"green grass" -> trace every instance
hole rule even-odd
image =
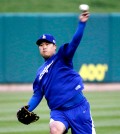
[[[90,11],[93,12],[111,12],[120,12],[120,0],[88,0],[49,0],[51,1],[47,0],[0,0],[0,12],[56,12],[79,12],[78,6],[82,3],[85,3],[90,5]]]
[[[16,113],[19,108],[24,105],[26,105],[27,101],[28,101],[32,94],[33,93],[27,92],[0,92],[0,134],[41,134],[48,134],[49,132],[49,125],[48,127],[49,119],[49,110],[47,106],[46,102],[43,98],[43,100],[40,105],[36,108],[34,112],[38,114],[40,116],[40,120],[35,123],[28,125],[24,125],[18,122],[16,117]],[[85,92],[86,97],[87,97],[90,102],[91,106],[91,109],[96,129],[97,134],[119,134],[120,132],[120,91],[114,91],[116,92],[110,91],[112,92]],[[69,133],[70,134],[70,130]]]

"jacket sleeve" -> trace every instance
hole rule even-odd
[[[74,35],[71,41],[69,42],[71,43],[66,44],[64,47],[64,57],[68,58],[67,57],[70,59],[73,58],[75,52],[82,38],[84,30],[86,23],[84,22],[79,22],[78,26]]]
[[[43,97],[42,92],[41,94],[40,90],[36,90],[35,92],[34,90],[34,93],[32,97],[31,98],[28,103],[29,107],[28,109],[30,112],[34,110],[38,105],[41,101]]]

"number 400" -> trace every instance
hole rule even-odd
[[[83,64],[80,69],[79,73],[82,77],[84,81],[90,80],[88,81],[94,81],[95,80],[100,81],[104,80],[106,72],[108,71],[108,65],[106,64],[96,64],[98,65],[90,64]]]

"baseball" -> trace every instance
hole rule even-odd
[[[89,6],[86,4],[81,4],[80,6],[79,4],[79,9],[82,11],[88,11],[89,10]]]

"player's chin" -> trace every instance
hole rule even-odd
[[[50,57],[50,56],[45,54],[41,56],[45,59],[51,58]]]

